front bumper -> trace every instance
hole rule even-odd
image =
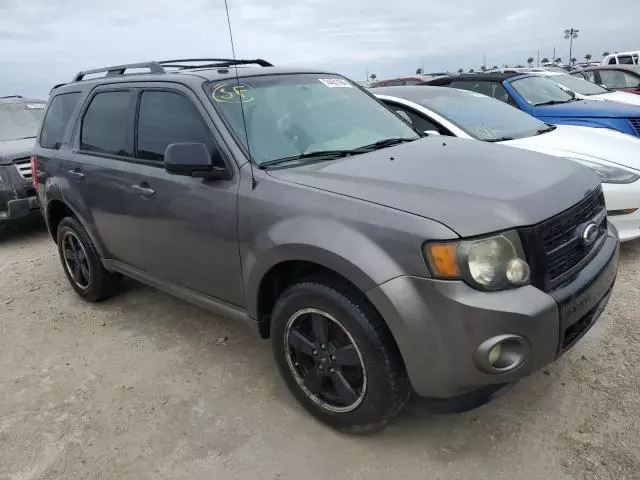
[[[610,230],[603,246],[596,256],[570,283],[551,292],[546,293],[532,286],[492,293],[478,291],[461,282],[404,276],[393,279],[369,291],[367,295],[386,321],[398,345],[414,389],[419,396],[441,398],[453,397],[488,385],[508,383],[521,379],[556,359],[584,335],[598,318],[607,302],[617,273],[619,243],[616,233]],[[516,369],[507,373],[488,373],[480,368],[476,360],[478,348],[485,340],[502,335],[514,335],[525,339],[528,346],[526,360]]]

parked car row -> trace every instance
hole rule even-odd
[[[631,136],[631,119],[639,117],[637,108],[615,103],[615,118],[602,102],[578,101],[546,77],[499,75],[434,79],[465,90],[424,86],[389,87],[372,92],[333,72],[275,67],[263,60],[190,59],[122,65],[80,72],[67,84],[54,86],[31,156],[33,188],[71,288],[86,301],[101,301],[116,293],[119,274],[131,277],[216,313],[243,322],[271,340],[275,362],[288,388],[304,408],[326,424],[351,433],[369,433],[387,425],[401,410],[413,393],[465,407],[481,404],[566,352],[592,327],[607,305],[618,269],[619,233],[610,218],[636,204],[637,164],[630,162],[639,140]],[[626,127],[629,136],[606,130],[552,124],[574,123]]]

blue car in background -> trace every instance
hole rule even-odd
[[[532,74],[510,73],[492,73],[488,74],[466,74],[427,81],[427,84],[458,88],[483,94],[505,102],[522,110],[548,124],[562,124],[609,128],[631,135],[640,136],[640,107],[614,102],[579,100],[561,88],[552,80]]]

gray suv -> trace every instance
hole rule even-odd
[[[30,156],[38,130],[44,114],[46,102],[40,100],[24,98],[19,95],[0,97],[0,224],[22,220],[40,214],[31,174],[32,173]]]
[[[619,243],[615,231],[607,222],[602,190],[595,174],[573,162],[508,147],[420,133],[352,81],[334,73],[272,67],[266,61],[205,59],[142,63],[78,73],[71,83],[54,88],[34,154],[34,176],[44,217],[58,248],[63,268],[74,290],[88,301],[101,301],[113,293],[118,274],[131,277],[221,315],[248,323],[272,343],[275,361],[288,387],[301,404],[320,420],[343,431],[363,433],[381,428],[397,415],[412,394],[453,401],[480,393],[487,396],[555,360],[589,330],[606,305],[617,273]]]

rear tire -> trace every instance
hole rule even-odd
[[[66,217],[60,223],[57,230],[57,245],[63,269],[71,285],[78,295],[91,302],[97,302],[107,299],[114,293],[116,277],[105,269],[99,256],[88,234],[82,225],[74,217]]]
[[[278,300],[273,312],[271,326],[272,346],[277,366],[289,389],[304,408],[322,422],[343,432],[361,434],[372,433],[384,427],[398,415],[410,397],[411,389],[401,357],[387,326],[361,293],[352,288],[320,280],[302,282],[289,287]]]

